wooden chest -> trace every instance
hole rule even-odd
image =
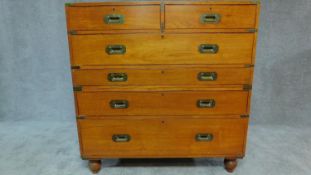
[[[83,159],[89,160],[89,167],[95,173],[100,170],[102,158],[168,158],[191,157],[223,157],[226,170],[232,172],[237,165],[237,158],[244,158],[250,107],[250,102],[255,55],[259,10],[259,3],[253,0],[169,1],[139,1],[79,3],[66,3],[67,25],[71,59],[73,84],[81,155]]]

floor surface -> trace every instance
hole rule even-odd
[[[87,162],[80,159],[78,143],[75,123],[71,122],[0,122],[0,174],[7,175],[84,175],[91,174],[87,167]],[[246,156],[243,160],[239,160],[239,165],[233,175],[311,175],[311,128],[297,128],[286,126],[265,126],[255,125],[250,126]],[[111,159],[103,161],[103,168],[98,175],[191,175],[220,175],[227,174],[223,168],[222,159],[139,159],[135,160],[131,159]]]

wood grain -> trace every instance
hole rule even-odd
[[[229,91],[240,91],[244,90],[244,85],[223,85],[195,86],[190,86],[192,85],[186,86],[168,86],[170,85],[156,86],[153,85],[149,86],[110,86],[106,85],[108,86],[81,86],[82,88],[82,92],[104,92],[102,91],[109,92],[120,92],[118,91],[127,92],[137,92],[146,91],[155,92],[159,92],[166,91],[164,92],[179,91]]]
[[[81,138],[83,146],[83,157],[94,158],[98,157],[105,158],[110,157],[125,158],[129,157],[133,158],[138,157],[199,157],[240,156],[244,155],[244,143],[248,119],[168,119],[164,117],[160,119],[141,119],[119,120],[110,119],[100,120],[77,120],[80,126]],[[116,142],[112,141],[112,134],[129,134],[131,138],[130,142]],[[200,141],[196,141],[195,136],[199,133],[209,133],[213,134],[213,140],[209,142]]]
[[[91,6],[77,7],[75,6],[66,8],[67,15],[67,19],[68,30],[101,30],[124,29],[160,29],[160,5],[139,5],[137,6]],[[119,14],[124,15],[124,24],[106,24],[103,17],[109,14]]]
[[[167,34],[163,37],[158,34],[127,34],[105,35],[71,35],[72,60],[74,65],[138,65],[147,64],[151,65],[158,64],[195,64],[199,65],[204,64],[252,64],[252,53],[254,34],[248,33],[241,34]],[[121,44],[126,46],[126,53],[123,55],[109,55],[104,51],[107,46],[113,44]],[[217,44],[219,47],[219,51],[215,54],[203,54],[199,52],[198,48],[200,44]]]
[[[199,28],[254,28],[256,23],[256,5],[185,5],[165,5],[165,27],[168,29],[177,29],[190,28],[194,29]],[[220,14],[221,18],[219,23],[211,24],[203,24],[199,21],[202,14]]]
[[[149,0],[139,1],[131,0],[133,1],[114,1],[96,2],[81,2],[69,3],[68,7],[88,7],[105,6],[129,6],[146,5],[159,5],[160,3],[160,1],[153,1]]]
[[[74,85],[98,85],[105,86],[103,85],[114,86],[134,86],[142,85],[140,86],[151,85],[159,86],[164,85],[188,86],[205,85],[214,85],[219,84],[219,85],[242,84],[250,84],[252,68],[215,68],[206,66],[204,67],[191,67],[177,66],[169,68],[161,67],[163,68],[148,66],[143,66],[139,67],[134,67],[115,68],[95,69],[87,69],[73,70],[72,74],[73,78]],[[125,73],[127,76],[127,81],[121,82],[112,82],[107,79],[109,73]],[[210,81],[200,81],[198,78],[198,74],[201,72],[212,72],[217,73],[216,80]]]
[[[164,4],[184,5],[255,5],[253,4],[258,5],[260,1],[261,0],[163,0]]]
[[[150,92],[127,92],[122,91],[118,92],[76,92],[79,110],[79,115],[209,115],[216,114],[218,115],[243,114],[247,112],[248,91],[192,91]],[[127,100],[130,106],[126,109],[114,109],[110,107],[110,100]],[[216,103],[215,107],[211,108],[198,108],[196,102],[201,99],[214,99]]]
[[[202,28],[200,29],[164,29],[162,33],[159,30],[155,29],[146,30],[142,29],[128,30],[117,29],[111,30],[103,30],[77,31],[76,32],[77,35],[96,34],[139,34],[144,33],[163,34],[180,34],[199,33],[204,33],[202,34],[211,33],[255,33],[252,31],[249,30],[251,29],[232,29],[228,28],[223,29],[215,28]]]

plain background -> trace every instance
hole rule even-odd
[[[60,0],[0,0],[0,121],[75,121],[71,80],[64,8],[64,1]],[[252,110],[251,121],[255,124],[277,124],[307,126],[311,124],[311,13],[311,0],[262,0],[260,24],[257,52],[257,57],[253,87]]]

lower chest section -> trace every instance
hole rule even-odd
[[[152,116],[147,119],[137,117],[131,118],[126,116],[112,117],[107,116],[105,119],[98,119],[78,120],[81,140],[81,144],[83,151],[85,157],[119,157],[123,158],[136,157],[211,157],[238,156],[242,157],[244,153],[244,147],[246,136],[247,125],[248,119],[234,118],[224,118],[224,116],[217,116],[216,118],[192,117],[193,118],[168,116],[164,117],[158,117]]]

